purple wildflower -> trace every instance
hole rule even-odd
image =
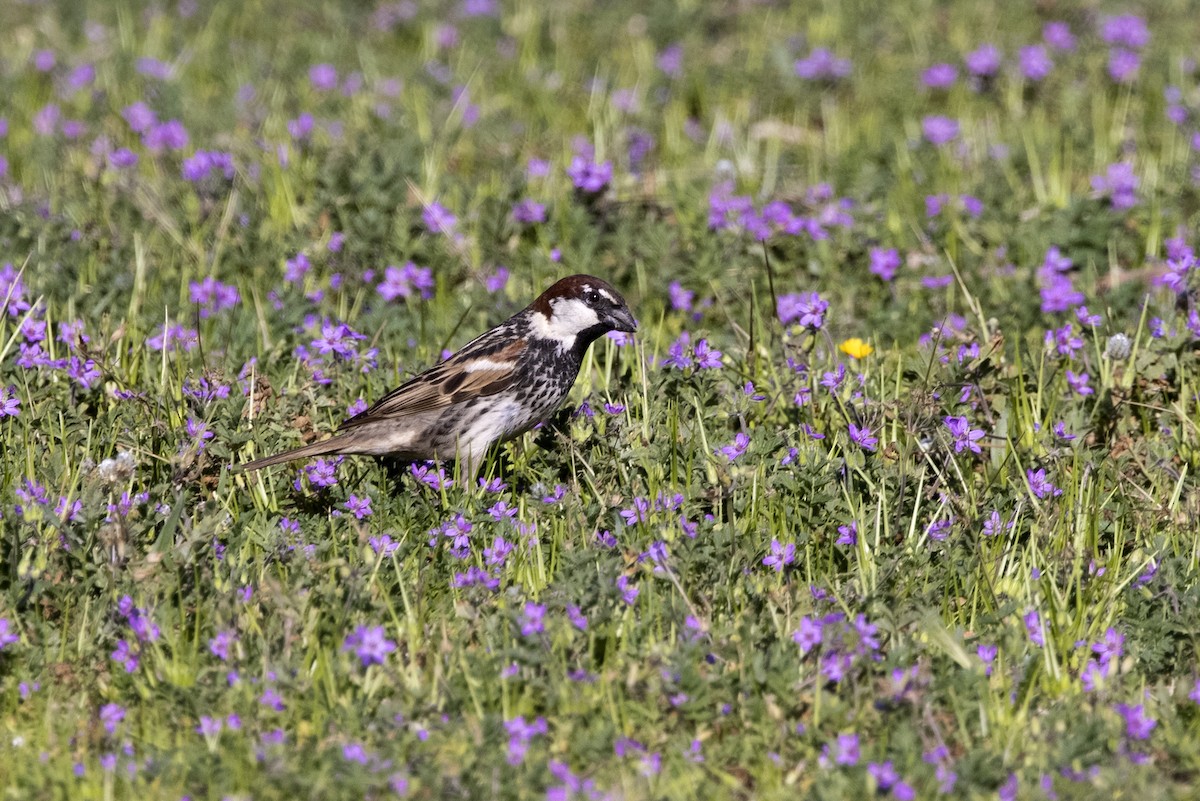
[[[520,628],[522,636],[528,637],[545,631],[544,620],[546,610],[546,606],[532,602],[527,602],[524,607],[521,617]]]
[[[980,429],[972,429],[966,417],[947,416],[943,419],[954,441],[955,452],[960,453],[964,450],[969,450],[974,453],[981,453],[981,448],[977,441],[985,437],[985,432]]]
[[[1037,610],[1031,608],[1023,617],[1023,621],[1026,627],[1027,633],[1031,642],[1040,647],[1045,647],[1045,632],[1043,623],[1040,615]]]
[[[771,543],[769,555],[763,558],[762,563],[772,568],[777,572],[781,572],[785,566],[794,562],[796,548],[794,543],[781,544],[777,538],[773,538]]]
[[[20,409],[21,401],[17,394],[16,388],[12,386],[0,387],[0,418],[7,417],[14,417],[20,415]]]
[[[1025,79],[1034,82],[1039,82],[1049,75],[1054,65],[1045,47],[1040,43],[1020,48],[1018,55],[1020,70]]]
[[[384,627],[362,625],[344,639],[342,651],[353,651],[360,660],[364,668],[372,664],[382,664],[388,654],[396,649],[396,644],[387,638]]]
[[[1108,44],[1138,50],[1144,48],[1150,40],[1150,34],[1145,22],[1141,17],[1131,14],[1125,14],[1105,18],[1100,22],[1100,37]]]
[[[99,713],[100,720],[105,729],[108,734],[114,734],[117,727],[125,718],[126,714],[126,709],[115,703],[108,703],[100,708]]]
[[[1110,51],[1108,62],[1108,73],[1114,82],[1123,84],[1132,82],[1137,76],[1141,62],[1141,56],[1136,52],[1122,48],[1116,47]]]
[[[837,57],[833,52],[825,48],[817,47],[807,57],[796,61],[794,67],[796,75],[806,80],[818,80],[835,81],[850,74],[852,65],[849,59]]]
[[[1112,707],[1124,718],[1126,725],[1126,734],[1129,738],[1137,740],[1144,740],[1149,738],[1153,730],[1157,725],[1157,721],[1147,716],[1145,710],[1144,705],[1140,704],[1133,706],[1120,703]]]
[[[457,217],[443,206],[435,201],[425,206],[422,213],[422,219],[429,233],[452,233],[457,223]]]
[[[927,87],[933,89],[947,89],[956,82],[958,75],[958,69],[949,63],[939,63],[931,66],[922,73],[921,82]]]
[[[371,504],[372,500],[368,494],[360,497],[352,493],[344,504],[344,508],[356,518],[360,520],[372,514]]]
[[[1137,204],[1136,190],[1141,182],[1134,172],[1133,165],[1127,162],[1118,162],[1108,166],[1104,175],[1095,175],[1091,177],[1091,187],[1100,195],[1108,197],[1113,208],[1120,210],[1131,208]]]
[[[744,432],[739,432],[732,443],[724,446],[718,449],[717,453],[722,454],[732,463],[746,451],[750,443],[750,437]]]
[[[515,222],[526,224],[534,224],[544,222],[546,218],[546,209],[545,205],[529,198],[525,198],[516,204],[512,210],[512,216]]]
[[[601,192],[612,179],[613,170],[611,162],[594,163],[588,158],[581,156],[575,156],[567,170],[568,175],[578,189],[589,194],[595,194]]]
[[[960,129],[957,121],[951,118],[939,115],[928,115],[922,119],[922,131],[925,139],[935,146],[941,146],[958,137]]]
[[[718,369],[722,367],[722,352],[709,347],[707,339],[700,339],[694,347],[695,365],[697,369]]]
[[[852,442],[853,442],[866,451],[873,452],[876,450],[878,443],[878,438],[873,436],[869,428],[865,426],[859,427],[853,423],[849,423],[849,436]]]
[[[235,307],[240,301],[240,295],[238,290],[235,286],[223,283],[211,276],[207,276],[202,282],[189,282],[189,296],[191,302],[200,306],[199,315],[202,319],[223,310]]]
[[[785,326],[795,323],[812,330],[818,330],[823,326],[825,313],[829,305],[827,301],[823,300],[817,292],[781,295],[778,299],[778,314],[781,321]]]
[[[869,271],[887,283],[892,281],[902,261],[896,249],[871,248],[869,252]]]
[[[965,60],[968,71],[974,76],[985,78],[993,76],[1000,68],[1003,56],[999,48],[992,44],[988,43],[967,54]]]
[[[1043,30],[1043,40],[1053,48],[1063,51],[1072,51],[1075,47],[1075,38],[1068,23],[1059,21],[1045,23]]]
[[[1028,468],[1026,472],[1028,482],[1031,490],[1037,498],[1042,499],[1049,497],[1056,497],[1061,495],[1063,490],[1055,486],[1046,476],[1046,472],[1044,468],[1040,468],[1036,471]]]
[[[338,77],[336,69],[331,65],[326,63],[323,63],[312,66],[309,70],[309,79],[312,87],[320,91],[329,91],[337,88],[338,82]]]
[[[429,299],[432,295],[432,291],[435,285],[431,269],[419,267],[411,261],[406,263],[403,267],[389,266],[385,268],[384,280],[377,286],[377,291],[386,301],[394,301],[397,297],[410,298],[416,290],[423,299]]]
[[[8,618],[0,618],[0,650],[4,649],[8,646],[20,641],[20,636],[11,628],[12,624]]]

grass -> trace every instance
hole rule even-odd
[[[0,783],[6,798],[784,798],[934,797],[997,798],[1188,797],[1200,771],[1196,519],[1200,512],[1194,247],[1197,212],[1195,18],[1185,6],[1157,6],[1140,26],[1118,7],[1054,6],[1053,16],[959,4],[556,5],[475,3],[293,6],[254,0],[178,8],[124,3],[12,8],[0,66],[0,266]],[[318,436],[572,272],[597,273],[621,288],[642,323],[636,339],[596,343],[565,411],[542,429],[496,450],[476,488],[355,459],[235,476],[228,466]],[[820,46],[851,60],[849,74],[803,79],[794,66]],[[989,41],[1005,54],[995,76],[970,78],[963,59]],[[567,173],[574,159],[613,167],[598,191],[583,190]],[[1028,78],[1020,48],[1040,44],[1054,64],[1043,79]],[[943,61],[959,74],[948,88],[923,86],[922,72]],[[1073,49],[1043,39],[1044,24],[1069,23]],[[1112,59],[1137,52],[1137,73],[1112,75]],[[928,125],[933,114],[958,123],[944,144]],[[521,223],[512,209],[528,198],[546,209]]]

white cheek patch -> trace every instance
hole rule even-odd
[[[515,363],[510,361],[499,362],[486,358],[481,358],[470,362],[465,365],[464,370],[469,373],[479,371],[496,371],[498,372],[510,370],[515,367]]]
[[[599,318],[595,311],[579,299],[565,299],[559,298],[551,301],[552,314],[548,319],[540,314],[533,315],[532,327],[539,336],[557,341],[561,349],[566,350],[573,347],[577,334],[599,323]]]

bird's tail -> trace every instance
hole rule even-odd
[[[232,472],[237,473],[253,471],[287,462],[344,451],[346,444],[346,436],[336,436],[280,453],[258,459],[238,465],[232,466]]]

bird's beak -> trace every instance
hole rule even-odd
[[[609,322],[614,330],[630,333],[636,332],[637,328],[637,323],[632,314],[627,308],[621,307],[611,310]]]

